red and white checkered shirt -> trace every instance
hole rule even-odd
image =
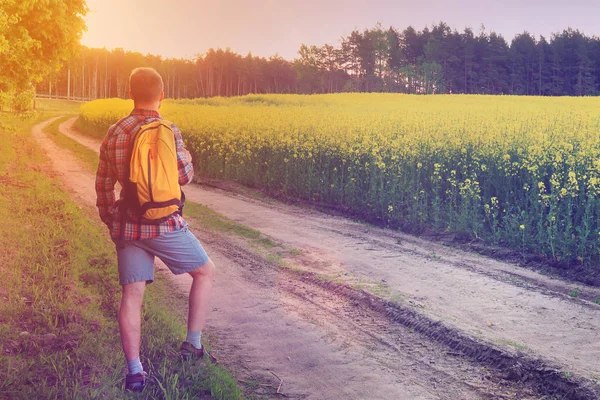
[[[100,154],[95,186],[97,197],[97,205],[101,219],[108,227],[114,240],[120,239],[127,240],[140,240],[153,238],[165,233],[180,230],[187,224],[179,214],[174,214],[167,220],[159,224],[146,224],[127,218],[122,223],[119,209],[115,194],[115,184],[118,180],[122,187],[128,177],[126,176],[129,160],[127,159],[132,137],[144,125],[162,119],[159,113],[153,110],[134,109],[131,114],[110,127],[101,145]],[[172,128],[174,133],[177,152],[179,179],[180,186],[191,182],[193,175],[193,166],[186,156],[184,150],[184,144],[180,130],[173,123]]]

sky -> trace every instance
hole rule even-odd
[[[595,0],[357,0],[87,0],[90,11],[86,17],[88,31],[82,36],[82,44],[91,47],[121,48],[143,53],[158,54],[164,57],[191,58],[212,48],[229,48],[243,55],[250,53],[266,58],[276,53],[289,60],[296,57],[301,44],[318,45],[329,44],[338,45],[342,36],[347,36],[355,29],[373,28],[379,21],[385,29],[392,25],[401,30],[410,25],[419,30],[442,21],[461,31],[466,27],[471,27],[477,35],[483,23],[488,32],[493,31],[503,35],[508,42],[518,33],[527,31],[537,36],[543,35],[549,38],[551,33],[571,27],[591,36],[600,36],[600,25],[597,17],[600,13],[600,1]]]

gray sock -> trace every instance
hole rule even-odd
[[[139,357],[135,359],[130,361],[127,361],[128,373],[129,375],[133,375],[144,372],[143,371],[143,367],[141,363],[140,359]]]
[[[188,330],[187,335],[185,341],[191,344],[196,348],[199,349],[202,347],[201,342],[201,332],[197,332],[191,331]]]

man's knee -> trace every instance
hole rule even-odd
[[[123,285],[122,300],[126,301],[130,301],[141,302],[143,298],[146,285],[146,281],[142,282],[137,282],[130,284]]]
[[[214,278],[215,272],[215,266],[213,262],[209,259],[205,264],[189,272],[193,279],[197,279],[198,278],[200,279],[207,278],[211,279]]]

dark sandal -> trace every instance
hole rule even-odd
[[[183,358],[187,360],[194,359],[203,359],[204,355],[204,346],[203,346],[199,349],[195,348],[191,343],[187,342],[183,342],[180,349],[180,354]]]
[[[146,372],[142,372],[133,375],[127,374],[125,380],[125,389],[129,391],[136,392],[140,392],[144,389],[146,381],[148,375]]]

